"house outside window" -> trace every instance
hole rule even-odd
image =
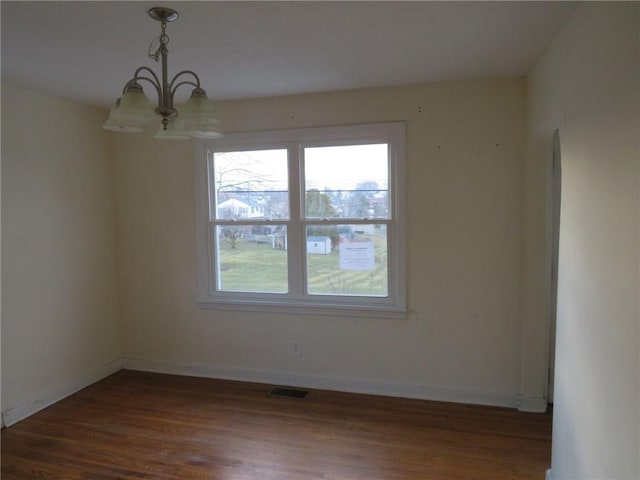
[[[396,122],[375,124],[226,134],[222,139],[198,141],[195,153],[197,208],[198,302],[201,307],[381,317],[403,317],[406,309],[405,292],[404,157],[405,123]]]

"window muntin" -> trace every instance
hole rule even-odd
[[[218,140],[199,141],[196,156],[197,229],[199,305],[206,307],[267,311],[296,311],[304,313],[401,317],[405,311],[403,191],[404,123],[395,123],[229,134]],[[216,180],[224,176],[228,179],[223,188],[216,188]],[[239,248],[248,257],[239,259]],[[242,201],[245,205],[235,204],[230,199]],[[328,253],[319,253],[323,247]]]

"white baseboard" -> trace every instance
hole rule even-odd
[[[21,403],[2,412],[2,425],[8,427],[28,417],[49,406],[121,369],[122,369],[122,359],[118,358],[106,364],[86,372],[81,377],[65,383],[48,392],[44,392],[36,397]]]
[[[517,407],[518,411],[522,412],[535,413],[546,413],[548,406],[548,401],[546,398],[534,397],[528,397],[520,395],[518,398]]]
[[[127,369],[161,373],[222,379],[319,389],[356,393],[461,403],[517,408],[517,395],[441,386],[426,386],[374,380],[366,380],[350,378],[241,368],[201,365],[193,365],[135,358],[123,358],[123,368]]]
[[[551,469],[549,469],[546,471],[545,480],[553,480]]]
[[[524,412],[545,412],[547,407],[546,398],[529,398],[505,393],[441,386],[409,384],[377,380],[367,380],[351,378],[231,367],[186,364],[136,358],[119,358],[89,372],[81,377],[3,411],[0,419],[3,426],[10,426],[123,368],[141,371],[241,381],[366,394],[439,401],[516,408]],[[547,480],[552,480],[550,469],[547,473]]]

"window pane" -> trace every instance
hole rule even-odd
[[[288,289],[287,264],[287,233],[285,225],[243,225],[239,226],[227,225],[215,227],[217,246],[218,291],[279,293],[287,293]]]
[[[304,149],[304,159],[306,218],[389,218],[389,191],[388,144],[373,144],[368,145],[333,146],[327,147],[310,147]]]
[[[384,297],[388,295],[387,238],[387,230],[384,224],[356,225],[309,225],[306,230],[307,282],[309,294],[324,295],[375,296]]]
[[[289,218],[287,150],[283,149],[273,150],[226,152],[216,152],[213,157],[213,169],[211,182],[213,182],[215,207],[210,210],[215,213],[215,218],[220,220],[237,219],[285,219]]]

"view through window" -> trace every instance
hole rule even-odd
[[[200,268],[208,270],[201,275],[200,303],[256,304],[369,309],[401,311],[404,305],[401,244],[403,238],[400,188],[401,180],[400,156],[404,130],[397,123],[360,126],[230,135],[204,144],[202,158],[198,158],[206,201],[199,215],[202,232],[199,236]]]

